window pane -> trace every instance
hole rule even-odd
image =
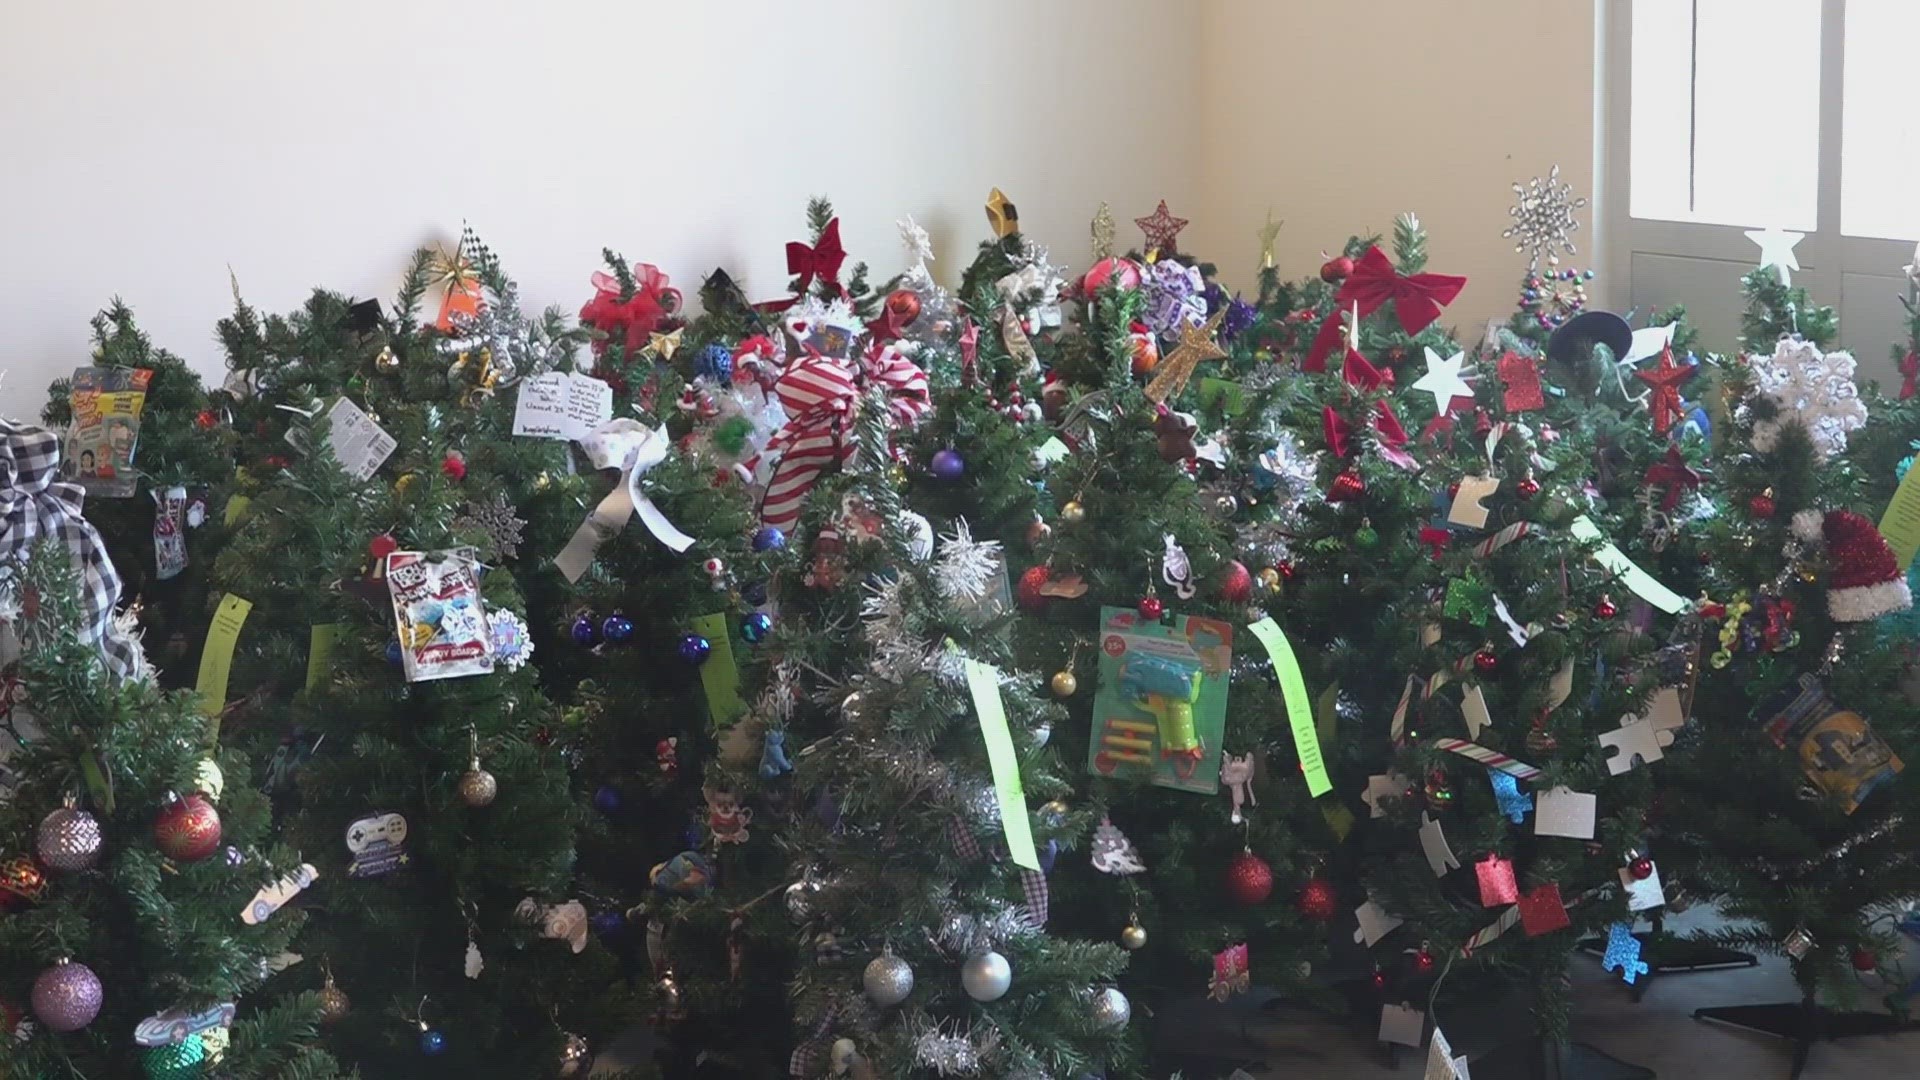
[[[1820,0],[1634,0],[1631,66],[1632,102],[1630,121],[1630,213],[1636,217],[1735,225],[1814,229],[1817,209]]]
[[[1920,31],[1920,7],[1911,0],[1851,0],[1847,3],[1843,81],[1841,229],[1847,235],[1909,239],[1920,238],[1920,201],[1914,197],[1912,180],[1920,166],[1920,125],[1912,99],[1913,48]]]

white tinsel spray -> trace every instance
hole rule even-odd
[[[1771,400],[1777,411],[1773,417],[1753,421],[1753,445],[1762,452],[1772,452],[1787,425],[1804,427],[1820,459],[1824,461],[1845,452],[1849,433],[1866,425],[1867,413],[1854,380],[1856,361],[1844,350],[1824,354],[1804,339],[1783,338],[1771,357],[1749,357],[1758,393]]]
[[[959,518],[950,534],[943,537],[933,569],[934,584],[942,596],[952,600],[977,601],[985,596],[1002,564],[1001,544],[997,541],[973,539],[968,522]]]

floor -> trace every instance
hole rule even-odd
[[[1792,1051],[1787,1043],[1692,1018],[1697,1007],[1782,1002],[1798,998],[1784,961],[1763,957],[1760,967],[1659,977],[1637,1004],[1617,976],[1602,971],[1597,960],[1583,957],[1575,961],[1576,1038],[1618,1058],[1653,1070],[1663,1080],[1788,1080]],[[1391,1065],[1379,1049],[1332,1020],[1298,1010],[1265,1010],[1257,992],[1239,997],[1231,1006],[1198,1005],[1205,1011],[1190,1018],[1161,1017],[1171,1030],[1188,1032],[1201,1046],[1232,1046],[1253,1080],[1364,1080],[1423,1076],[1424,1054],[1406,1051]],[[1898,1034],[1824,1043],[1814,1048],[1802,1080],[1903,1080],[1920,1077],[1920,1029]],[[596,1073],[633,1060],[634,1040],[601,1056]],[[1182,1080],[1222,1080],[1231,1066],[1216,1070],[1186,1069]],[[1485,1039],[1470,1033],[1454,1038],[1457,1051],[1473,1053]],[[1677,934],[1689,931],[1691,922],[1712,917],[1690,913],[1668,924]],[[1920,970],[1920,956],[1910,953],[1907,971]],[[1874,988],[1865,999],[1876,1002],[1885,992]]]

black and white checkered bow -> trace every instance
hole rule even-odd
[[[108,668],[122,677],[132,677],[145,670],[138,641],[114,629],[114,616],[122,585],[96,529],[82,515],[84,488],[59,479],[60,436],[41,428],[0,420],[0,529],[0,552],[10,559],[23,560],[35,544],[47,536],[64,542],[81,577],[85,637],[99,645]]]

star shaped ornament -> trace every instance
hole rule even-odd
[[[1785,231],[1771,226],[1763,230],[1746,230],[1745,235],[1760,247],[1759,268],[1777,267],[1782,286],[1791,286],[1790,271],[1801,269],[1793,248],[1803,237],[1803,233]]]
[[[1473,398],[1472,390],[1460,374],[1466,357],[1463,351],[1456,351],[1451,357],[1443,358],[1430,347],[1425,347],[1427,372],[1412,385],[1411,389],[1430,393],[1434,396],[1438,415],[1446,415],[1452,398]]]
[[[1679,386],[1694,375],[1694,368],[1676,364],[1670,346],[1661,352],[1658,363],[1652,368],[1635,371],[1635,377],[1649,386],[1651,395],[1648,403],[1655,435],[1665,435],[1679,419],[1682,413]]]
[[[1188,220],[1175,217],[1169,212],[1164,198],[1159,203],[1154,214],[1134,220],[1136,224],[1143,231],[1146,248],[1151,252],[1175,252],[1178,233],[1188,224]]]
[[[1226,312],[1222,307],[1202,327],[1182,326],[1180,343],[1163,359],[1158,372],[1145,389],[1146,396],[1158,404],[1180,394],[1200,361],[1222,358],[1226,355],[1213,338]]]

